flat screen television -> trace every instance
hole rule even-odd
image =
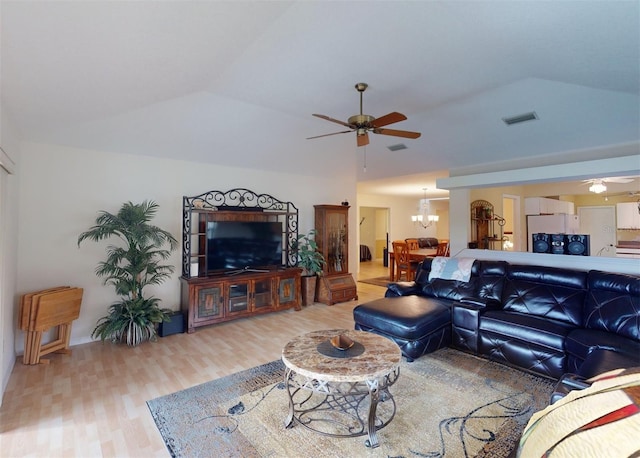
[[[227,271],[250,270],[259,270],[282,265],[282,245],[283,235],[281,222],[251,222],[229,221],[217,221],[215,222],[207,222],[206,232],[207,242],[207,273],[213,273]]]

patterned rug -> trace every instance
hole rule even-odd
[[[445,348],[410,363],[401,362],[400,378],[390,389],[397,406],[397,412],[390,424],[378,431],[379,447],[371,450],[364,445],[365,437],[349,438],[336,438],[320,435],[299,425],[287,429],[283,425],[288,412],[288,400],[283,381],[284,366],[279,360],[149,401],[148,406],[171,455],[175,457],[383,457],[506,457],[514,447],[531,414],[546,407],[554,385],[552,381],[538,377],[451,349]]]
[[[377,277],[368,279],[364,279],[358,280],[359,282],[373,285],[385,287],[385,289],[390,282],[389,277],[390,276],[384,276],[380,277]]]

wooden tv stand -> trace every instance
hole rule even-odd
[[[193,333],[195,328],[255,315],[289,309],[301,310],[301,269],[297,267],[297,253],[294,246],[297,241],[298,211],[293,203],[281,201],[267,194],[257,194],[243,187],[225,191],[211,191],[192,197],[183,196],[183,227],[181,293],[181,309],[186,319],[188,333]],[[220,221],[253,222],[280,222],[282,226],[282,267],[274,266],[265,271],[246,269],[220,273],[210,270],[207,258],[209,240],[206,233],[208,223]]]
[[[260,314],[290,309],[301,310],[301,268],[285,268],[264,272],[254,272],[250,271],[204,277],[181,278],[181,307],[186,319],[188,333],[193,333],[197,327],[204,326]]]

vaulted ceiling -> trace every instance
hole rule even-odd
[[[590,148],[640,142],[640,2],[634,1],[309,1],[112,2],[4,1],[0,5],[3,108],[24,139],[93,149],[288,172],[330,175],[337,169],[357,175],[359,182],[384,182],[402,176],[443,176],[451,169],[526,158],[544,164],[549,157]],[[386,127],[422,132],[418,140],[371,134],[369,146],[357,148],[353,132],[306,141],[307,137],[345,130],[343,126],[311,116],[315,112],[345,121],[359,111],[359,99],[354,84],[361,81],[370,84],[364,95],[363,112],[377,117],[398,110],[409,119]],[[539,119],[508,126],[501,119],[534,111]],[[401,143],[408,149],[392,152],[387,147]],[[412,194],[423,194],[418,184]]]

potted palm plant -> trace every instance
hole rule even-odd
[[[298,266],[303,269],[301,280],[302,280],[302,295],[303,305],[307,306],[313,304],[315,298],[315,294],[317,281],[317,277],[322,274],[325,261],[324,257],[318,250],[317,244],[314,238],[315,234],[315,230],[311,230],[306,234],[299,234],[295,246],[297,252]]]
[[[124,203],[116,215],[102,210],[95,221],[95,225],[78,237],[78,246],[85,240],[99,241],[112,237],[118,237],[123,243],[107,246],[107,259],[99,263],[96,269],[96,276],[104,278],[104,285],[113,285],[120,299],[109,307],[107,316],[100,318],[92,333],[92,337],[115,342],[123,342],[130,346],[135,346],[146,340],[156,340],[156,324],[167,320],[170,310],[159,308],[160,299],[153,297],[146,297],[143,290],[146,286],[161,284],[174,272],[174,266],[162,264],[178,246],[177,240],[169,232],[149,223],[157,212],[158,206],[154,201],[145,201],[140,204]],[[163,248],[168,242],[169,248]]]

